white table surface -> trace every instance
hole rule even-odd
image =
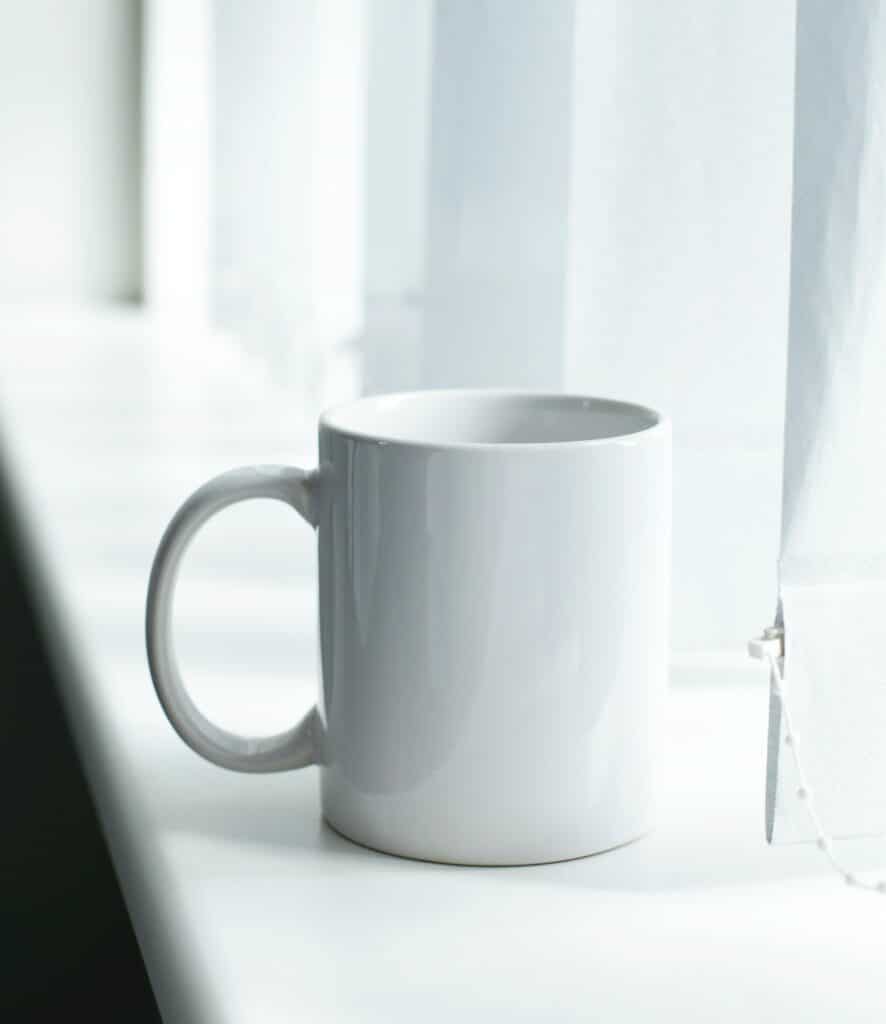
[[[177,739],[154,698],[143,652],[143,604],[151,554],[166,521],[185,494],[211,474],[240,462],[298,460],[286,437],[306,436],[304,422],[264,373],[218,342],[131,317],[9,317],[0,329],[0,406],[5,454],[32,549],[34,570],[63,672],[67,705],[164,1021],[192,1024],[355,1021],[718,1021],[874,1022],[886,1015],[886,900],[845,888],[810,846],[767,848],[762,835],[767,694],[764,671],[699,657],[677,663],[669,697],[660,783],[660,826],[653,835],[624,849],[579,861],[530,868],[478,869],[421,864],[367,851],[332,833],[320,823],[316,769],[268,776],[235,775],[203,762]],[[316,685],[312,534],[288,510],[268,502],[234,509],[209,526],[186,563],[176,618],[180,652],[196,698],[224,724],[274,731],[313,701]],[[845,857],[860,870],[886,864],[886,844],[848,844]]]

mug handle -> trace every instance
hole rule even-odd
[[[258,497],[282,501],[294,508],[307,522],[316,528],[319,470],[309,471],[283,466],[255,466],[231,470],[208,481],[185,501],[166,528],[153,561],[148,590],[146,614],[146,641],[149,666],[157,696],[173,728],[193,750],[211,762],[231,770],[254,773],[282,771],[317,763],[320,722],[316,706],[295,727],[268,737],[248,738],[218,727],[201,713],[186,691],[179,672],[172,639],[173,596],[181,558],[200,527],[216,513],[233,504]]]

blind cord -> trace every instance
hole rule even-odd
[[[763,640],[752,643],[750,652],[768,663],[770,669],[771,693],[780,703],[784,725],[783,744],[789,751],[795,768],[798,785],[794,796],[803,803],[815,833],[815,845],[825,856],[834,870],[840,874],[847,885],[886,895],[886,880],[869,881],[861,878],[855,873],[847,868],[835,854],[833,838],[825,829],[817,808],[814,794],[804,769],[800,751],[800,739],[795,729],[790,706],[789,689],[784,672],[784,657],[773,642],[774,636],[764,636]]]

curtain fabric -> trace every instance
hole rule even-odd
[[[886,557],[886,95],[886,8],[868,0],[800,0],[797,15],[794,180],[790,317],[780,577],[780,610],[785,630],[785,675],[802,757],[822,821],[830,834],[847,836],[886,833]],[[784,727],[777,700],[771,703],[766,819],[769,840],[788,841],[813,837],[789,757],[784,756]]]

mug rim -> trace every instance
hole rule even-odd
[[[652,407],[636,402],[571,392],[539,391],[531,389],[493,388],[427,388],[388,392],[363,396],[333,405],[322,412],[318,422],[319,429],[356,441],[394,447],[444,451],[479,451],[512,452],[576,449],[612,444],[632,443],[648,436],[670,431],[670,418]],[[471,398],[499,400],[528,400],[606,409],[646,419],[647,423],[627,432],[607,436],[560,440],[520,441],[439,441],[397,437],[382,431],[372,433],[334,421],[358,406],[396,401],[425,399],[433,397],[446,399]]]

